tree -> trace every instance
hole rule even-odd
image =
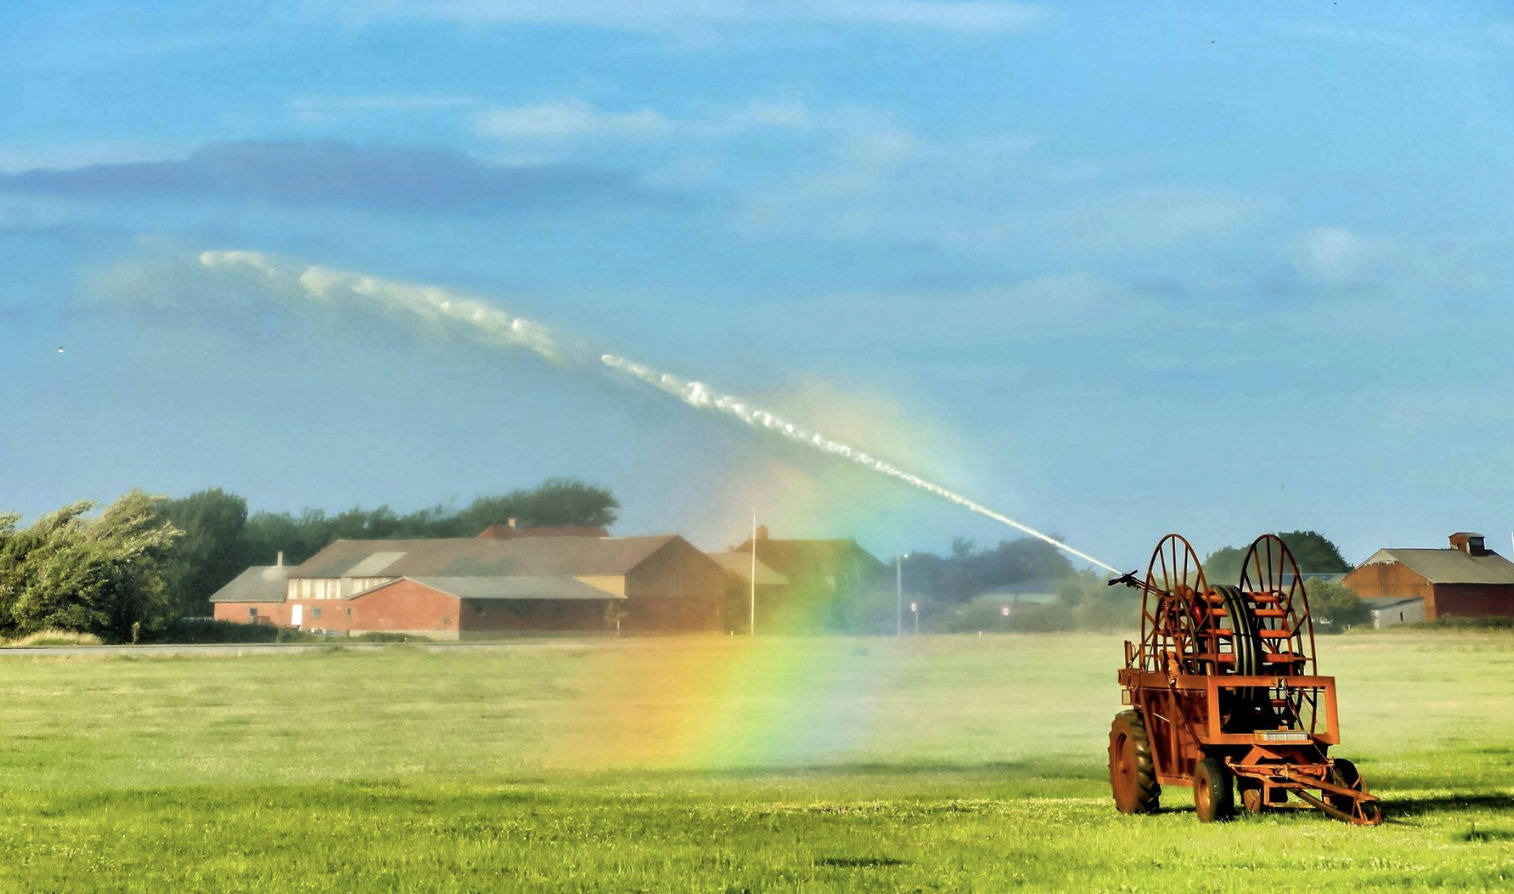
[[[1337,546],[1325,536],[1314,531],[1295,531],[1278,534],[1290,552],[1302,573],[1343,573],[1352,570],[1352,566],[1345,560]],[[1225,546],[1208,554],[1202,562],[1207,581],[1211,584],[1235,584],[1239,582],[1246,551],[1245,547]]]
[[[1225,546],[1211,553],[1203,559],[1202,564],[1207,582],[1213,585],[1224,584],[1233,585],[1238,584],[1241,576],[1241,567],[1247,550],[1232,546]]]
[[[1351,564],[1345,560],[1337,545],[1320,533],[1311,530],[1286,532],[1279,535],[1292,554],[1301,571],[1307,573],[1344,573],[1352,570]]]
[[[1326,633],[1339,633],[1350,627],[1368,623],[1371,618],[1371,609],[1352,588],[1342,584],[1324,580],[1308,580],[1305,585],[1309,600],[1311,615],[1317,630]]]
[[[0,630],[11,636],[51,628],[90,633],[119,642],[128,638],[134,623],[149,631],[157,629],[171,616],[168,592],[161,565],[180,532],[159,516],[159,499],[135,490],[108,506],[97,520],[86,517],[96,506],[90,502],[77,502],[41,518],[28,528],[17,530],[17,515],[0,516]]]
[[[243,498],[216,488],[197,492],[185,498],[165,500],[159,506],[159,516],[184,534],[173,547],[162,570],[178,614],[182,616],[204,616],[210,613],[209,597],[246,568],[244,539],[247,521],[247,506]]]
[[[1064,554],[1054,546],[1035,538],[1024,537],[1013,540],[1000,541],[996,548],[971,556],[968,560],[974,571],[972,576],[977,586],[983,590],[1034,580],[1061,580],[1075,574],[1073,567]]]
[[[480,496],[461,509],[438,505],[401,515],[386,505],[370,510],[357,507],[332,515],[316,509],[306,509],[300,514],[257,512],[246,519],[240,567],[271,563],[278,552],[284,552],[288,563],[300,563],[337,539],[389,539],[473,537],[491,525],[504,524],[514,517],[524,527],[557,526],[610,527],[616,520],[619,503],[608,489],[569,478],[555,478],[533,489],[518,489],[499,496]]]
[[[554,478],[531,490],[515,490],[501,497],[480,497],[458,515],[459,521],[467,523],[471,530],[459,536],[472,536],[492,524],[502,524],[513,518],[526,527],[560,526],[610,527],[616,521],[619,504],[609,490],[570,478]]]

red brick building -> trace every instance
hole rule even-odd
[[[1386,600],[1423,599],[1424,619],[1431,620],[1446,616],[1469,617],[1514,614],[1514,563],[1486,548],[1483,535],[1467,532],[1450,535],[1450,547],[1443,549],[1381,549],[1343,578],[1342,583],[1352,588],[1372,607],[1385,604]]]
[[[212,597],[216,619],[245,623],[265,623],[338,633],[402,632],[446,640],[517,633],[674,632],[720,630],[727,579],[725,570],[678,535],[612,538],[593,528],[582,533],[533,536],[489,535],[467,539],[337,541],[296,568],[251,568]]]
[[[772,570],[776,577],[770,585],[762,587],[763,577],[759,572],[758,631],[797,632],[834,628],[845,623],[849,603],[878,581],[888,569],[853,539],[772,539],[764,525],[756,530],[755,549],[759,564]],[[750,539],[730,551],[735,568],[751,561],[754,541]],[[887,584],[892,591],[893,582],[891,574]]]

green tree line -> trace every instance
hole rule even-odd
[[[619,503],[608,489],[561,477],[533,488],[477,498],[463,507],[441,505],[402,514],[385,505],[374,509],[355,508],[333,514],[309,508],[300,513],[249,512],[245,498],[217,487],[178,498],[153,497],[137,489],[104,508],[88,501],[73,503],[22,527],[17,513],[0,514],[0,637],[16,637],[47,629],[78,631],[118,642],[159,631],[177,619],[210,615],[209,596],[249,566],[272,564],[281,551],[287,564],[300,563],[336,539],[386,539],[470,537],[513,518],[526,527],[561,525],[608,527],[616,520]]]
[[[907,592],[924,600],[928,629],[947,632],[1046,632],[1082,630],[1110,632],[1139,629],[1141,592],[1125,587],[1108,587],[1100,574],[1076,572],[1061,552],[1041,541],[1030,538],[1003,541],[990,550],[978,550],[970,539],[956,538],[947,556],[918,551],[904,560],[903,584]],[[1370,621],[1370,609],[1352,589],[1334,581],[1315,579],[1306,581],[1315,628],[1322,633],[1338,632]],[[1280,534],[1304,574],[1343,573],[1352,569],[1335,543],[1318,531],[1300,530]],[[1055,600],[1019,606],[1009,617],[1001,615],[999,604],[976,600],[994,589],[1033,581],[1044,584]],[[1202,563],[1210,583],[1239,583],[1246,547],[1226,546],[1211,552]]]

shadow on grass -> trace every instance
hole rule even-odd
[[[1408,818],[1436,814],[1449,814],[1514,809],[1514,797],[1504,793],[1452,793],[1454,794],[1417,797],[1411,794],[1398,796],[1390,795],[1384,800],[1385,811],[1395,818]]]
[[[1467,830],[1452,836],[1454,840],[1471,843],[1505,842],[1514,841],[1514,831],[1499,829],[1479,829],[1474,825]]]

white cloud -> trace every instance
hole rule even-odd
[[[829,129],[829,125],[817,118],[804,102],[756,100],[729,107],[712,110],[701,116],[677,119],[655,110],[644,108],[628,111],[610,111],[598,108],[580,99],[567,99],[514,107],[491,107],[474,115],[474,130],[482,136],[509,141],[556,141],[579,137],[610,136],[644,140],[670,137],[717,138],[734,136],[762,130],[801,132]]]
[[[1380,244],[1342,227],[1317,228],[1303,235],[1299,251],[1301,268],[1331,284],[1340,284],[1358,280],[1364,273],[1367,266],[1380,252]]]
[[[395,112],[408,113],[463,108],[482,105],[482,101],[475,97],[464,95],[432,94],[394,94],[365,96],[309,96],[296,98],[289,103],[289,107],[299,121],[311,123],[324,122],[344,115],[373,112]]]
[[[163,143],[120,141],[66,145],[42,146],[0,145],[0,174],[11,174],[35,169],[64,170],[106,164],[117,164],[171,160],[182,156],[188,149],[187,145]]]
[[[560,140],[577,137],[606,135],[639,139],[657,138],[668,133],[673,127],[672,122],[659,112],[643,109],[626,112],[608,112],[597,109],[579,100],[565,100],[511,108],[494,108],[478,113],[474,118],[475,129],[483,136],[507,140]]]
[[[697,26],[772,24],[834,24],[910,28],[963,33],[1002,33],[1029,30],[1049,15],[1042,7],[998,0],[772,0],[758,3],[741,0],[637,0],[633,2],[598,2],[591,0],[402,0],[395,2],[353,4],[352,17],[360,21],[382,18],[428,19],[469,24],[560,24],[612,29],[651,31]]]
[[[1050,214],[1040,226],[1054,232],[1064,241],[1088,250],[1112,251],[1148,249],[1226,235],[1263,212],[1267,205],[1251,197],[1224,190],[1183,187],[1163,187],[1125,192],[1096,199],[1083,206]]]
[[[698,128],[710,135],[736,134],[765,129],[804,131],[815,129],[817,124],[806,104],[796,101],[752,101],[723,111]]]

